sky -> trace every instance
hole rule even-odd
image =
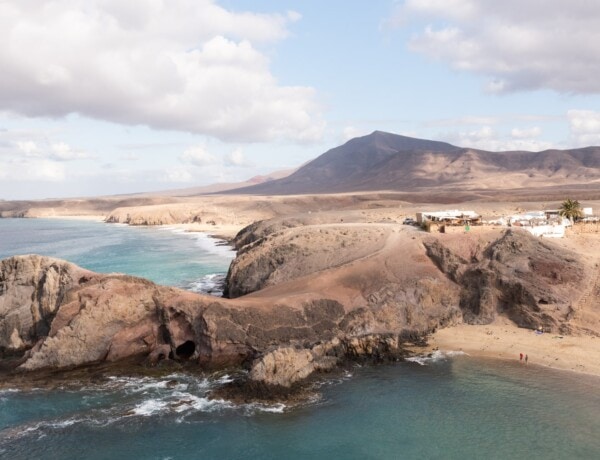
[[[535,150],[600,145],[600,2],[589,0],[371,0],[302,0],[0,0],[0,200],[97,196],[192,187],[215,183],[242,181],[256,175],[299,166],[347,140],[379,130],[488,150]]]

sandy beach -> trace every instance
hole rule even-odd
[[[600,337],[588,336],[573,336],[550,333],[539,334],[534,331],[517,327],[501,317],[491,325],[469,325],[465,324],[439,330],[431,337],[428,350],[432,351],[436,349],[443,351],[462,351],[473,357],[480,357],[519,361],[521,353],[528,356],[528,365],[540,365],[552,368],[571,371],[600,376]]]

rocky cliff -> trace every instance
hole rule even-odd
[[[74,287],[89,280],[94,274],[61,260],[48,258],[33,255],[5,260],[0,263],[0,350],[15,351],[31,348],[36,342],[38,338],[48,335],[51,324],[58,310],[65,300],[66,294]]]
[[[568,321],[574,312],[573,305],[580,293],[578,289],[574,289],[585,276],[584,266],[576,255],[559,247],[550,244],[525,232],[509,230],[499,239],[472,255],[471,259],[467,260],[454,253],[439,241],[425,242],[428,255],[448,277],[461,286],[461,295],[460,304],[465,322],[473,324],[487,324],[493,321],[498,314],[503,314],[519,326],[558,331],[565,333],[569,331]]]
[[[429,235],[410,227],[376,224],[327,224],[319,226],[276,226],[272,232],[261,230],[260,235],[247,235],[228,276],[229,292],[239,294],[237,298],[221,299],[161,286],[132,276],[95,274],[63,261],[37,256],[14,257],[0,262],[0,356],[13,358],[20,370],[69,367],[135,358],[150,365],[166,359],[193,362],[204,368],[247,366],[252,380],[272,386],[287,387],[319,370],[329,369],[347,359],[395,359],[405,354],[405,345],[419,342],[431,331],[465,321],[478,324],[492,322],[497,315],[504,315],[519,325],[571,332],[572,301],[579,295],[584,268],[577,255],[521,232],[493,232],[483,235]]]

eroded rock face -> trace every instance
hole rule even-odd
[[[584,267],[577,255],[554,245],[550,246],[544,240],[531,236],[528,232],[508,230],[499,240],[493,242],[473,260],[469,261],[455,254],[439,241],[425,243],[428,255],[448,277],[461,286],[461,295],[460,304],[465,322],[473,324],[487,324],[493,321],[498,314],[504,314],[519,326],[531,328],[541,327],[555,331],[564,330],[572,310],[573,298],[577,296],[577,289],[579,281],[584,278]]]
[[[349,263],[367,256],[381,249],[389,234],[389,230],[375,227],[349,227],[330,225],[323,227],[301,226],[297,221],[290,219],[271,225],[264,223],[253,224],[239,233],[234,242],[239,254],[231,264],[226,281],[225,297],[234,298],[307,275]]]
[[[22,352],[21,369],[64,368],[105,361],[111,362],[138,356],[151,362],[167,359],[191,360],[212,368],[236,365],[251,361],[273,347],[296,345],[312,347],[317,342],[332,340],[340,331],[347,314],[339,302],[329,299],[307,301],[298,306],[274,305],[269,308],[247,306],[162,286],[133,276],[95,274],[63,261],[37,256],[9,258],[1,263],[0,328],[2,332],[0,351]],[[40,315],[40,321],[35,322],[36,315]]]
[[[49,367],[63,368],[101,361],[115,361],[133,356],[147,354],[160,343],[158,331],[159,321],[159,312],[155,298],[156,287],[153,283],[134,277],[108,275],[101,277],[82,286],[71,289],[56,313],[47,336],[40,335],[36,344],[30,351],[21,367],[28,370]]]
[[[270,385],[288,387],[297,382],[306,378],[318,369],[318,364],[311,350],[307,349],[297,349],[289,347],[281,347],[262,356],[252,368],[250,376],[252,380],[261,382]]]
[[[310,349],[304,348],[280,347],[266,353],[254,362],[250,374],[251,380],[271,386],[288,387],[306,378],[317,371],[329,371],[341,363],[348,360],[356,361],[365,360],[377,362],[402,358],[406,354],[402,348],[403,343],[414,341],[415,337],[406,334],[402,335],[384,334],[370,334],[350,337],[346,336],[338,337],[315,345]]]
[[[0,350],[22,350],[32,346],[39,337],[47,335],[52,321],[64,299],[67,292],[73,287],[87,282],[93,273],[82,269],[64,261],[32,255],[16,257],[0,261]]]

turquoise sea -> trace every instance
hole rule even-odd
[[[0,459],[470,459],[600,459],[600,379],[507,361],[479,360],[460,354],[441,355],[388,365],[356,367],[324,376],[315,385],[316,397],[298,406],[241,404],[207,398],[208,392],[232,378],[226,375],[202,376],[178,372],[162,377],[115,377],[75,389],[0,390]],[[147,277],[166,284],[196,289],[205,276],[225,273],[232,253],[210,246],[211,241],[163,230],[121,227],[90,222],[0,219],[0,256],[34,252],[63,257],[96,271],[129,273]]]
[[[102,273],[118,272],[143,277],[160,284],[178,287],[199,292],[209,292],[216,289],[217,285],[222,282],[235,252],[230,248],[202,233],[188,233],[169,227],[131,227],[119,224],[106,224],[101,222],[51,219],[0,219],[0,259],[15,255],[38,254],[65,259],[87,269]]]

